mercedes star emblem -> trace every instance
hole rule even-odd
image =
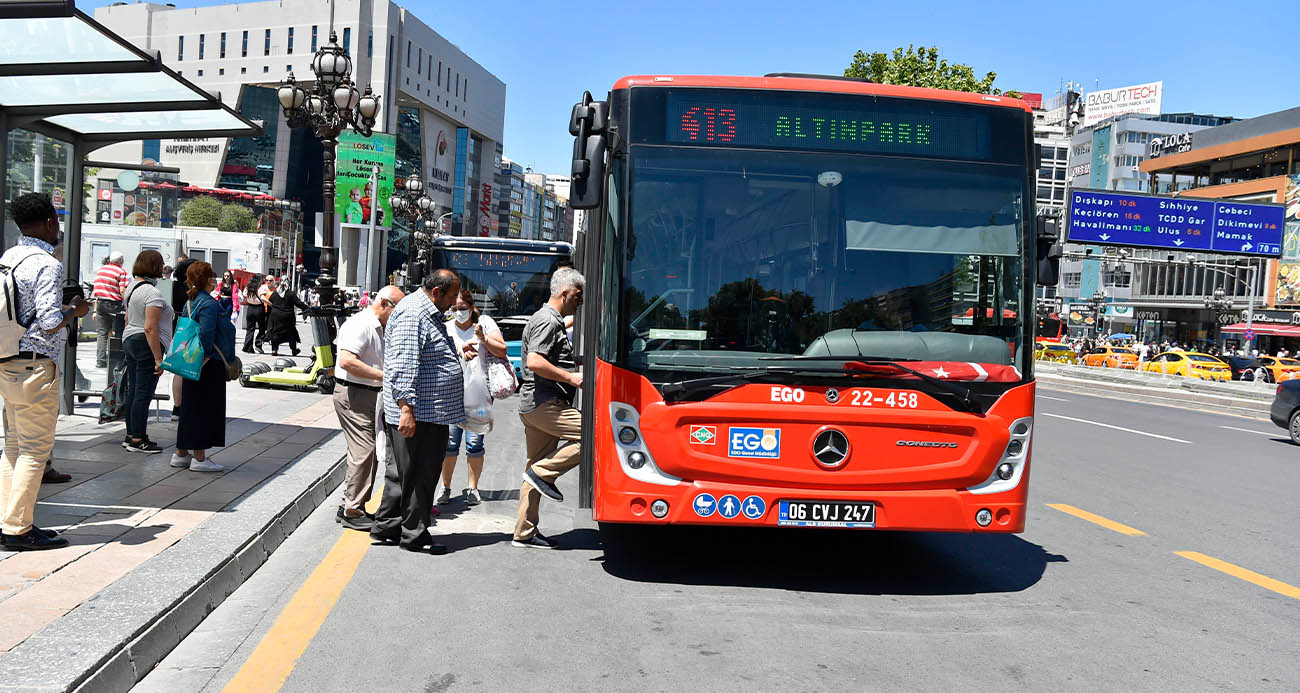
[[[814,439],[812,448],[814,457],[821,466],[832,469],[841,467],[847,460],[850,450],[849,441],[844,433],[836,429],[826,429],[817,434]]]
[[[825,397],[828,402],[833,404],[839,401],[840,396],[837,388],[828,388],[825,393]]]

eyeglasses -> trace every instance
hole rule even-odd
[[[388,299],[384,299],[380,298],[379,301],[382,308],[392,307],[396,305],[396,303]]]

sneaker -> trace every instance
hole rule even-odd
[[[538,534],[526,540],[513,539],[511,543],[512,547],[527,548],[542,548],[553,549],[556,547],[555,543],[539,534]]]
[[[530,467],[523,473],[523,480],[547,497],[558,502],[563,502],[563,496],[556,485],[541,478]]]
[[[443,505],[451,503],[451,492],[449,487],[443,487],[439,495],[436,500],[436,504]]]
[[[221,472],[225,470],[225,466],[206,460],[202,460],[192,459],[188,467],[190,471],[201,472]]]
[[[34,526],[27,533],[15,536],[11,535],[3,535],[0,539],[0,544],[6,551],[29,551],[55,549],[68,545],[68,540],[61,537],[53,537]]]
[[[364,515],[356,517],[350,517],[343,515],[339,522],[343,527],[354,530],[368,532],[373,528],[373,521]]]
[[[163,451],[161,447],[146,437],[138,441],[125,441],[123,445],[128,451],[146,454],[157,454]]]
[[[478,489],[468,488],[463,491],[466,504],[469,506],[474,506],[481,503],[481,497]]]
[[[178,421],[180,415],[180,411],[179,407],[173,407],[171,411],[171,415],[170,417],[171,421]]]
[[[174,452],[170,462],[171,467],[181,468],[190,467],[191,457],[189,454],[183,456]]]

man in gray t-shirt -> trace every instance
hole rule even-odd
[[[575,372],[572,346],[564,325],[564,318],[573,315],[582,302],[585,279],[573,268],[561,268],[552,275],[550,300],[530,318],[522,338],[523,382],[520,389],[520,414],[525,430],[528,464],[523,476],[517,520],[512,545],[519,547],[552,548],[554,544],[538,533],[540,495],[562,502],[563,497],[555,483],[560,476],[579,463],[581,431],[581,414],[572,404],[575,393],[582,384],[582,374]]]

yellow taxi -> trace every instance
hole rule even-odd
[[[1231,369],[1226,363],[1210,355],[1197,352],[1175,352],[1171,351],[1159,354],[1143,364],[1141,370],[1147,372],[1161,373],[1209,380],[1226,381],[1231,380]]]
[[[1067,344],[1056,342],[1046,341],[1044,342],[1038,342],[1035,346],[1035,359],[1060,363],[1075,363],[1076,359],[1076,355],[1072,347]]]
[[[1131,349],[1125,347],[1103,346],[1094,349],[1083,356],[1083,363],[1088,366],[1104,367],[1137,370],[1139,360],[1137,354]]]
[[[1259,356],[1258,360],[1263,368],[1266,382],[1278,383],[1293,379],[1300,378],[1300,360],[1289,358],[1283,358],[1267,356]]]

